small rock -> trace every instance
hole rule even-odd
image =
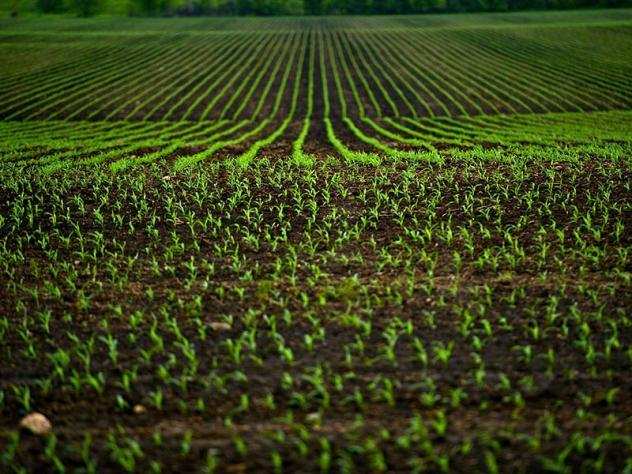
[[[229,324],[224,322],[212,322],[211,321],[210,326],[214,331],[228,331],[233,327]]]
[[[321,419],[321,417],[320,413],[316,412],[312,412],[314,413],[309,413],[306,417],[306,421],[312,424],[315,424],[320,423]]]
[[[50,421],[42,414],[37,412],[33,412],[24,417],[20,422],[20,427],[27,430],[36,435],[40,436],[44,436],[48,434],[52,431],[52,425]]]
[[[142,414],[146,413],[147,410],[146,409],[143,405],[139,404],[135,404],[137,405],[134,405],[133,410],[134,414]]]

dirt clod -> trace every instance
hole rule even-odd
[[[212,330],[219,332],[226,331],[229,331],[232,327],[230,324],[222,322],[213,322],[209,324]]]
[[[37,412],[32,412],[23,418],[20,422],[20,427],[26,430],[35,435],[40,436],[46,436],[52,432],[52,425],[48,418],[42,414]]]

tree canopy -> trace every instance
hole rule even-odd
[[[632,6],[632,0],[12,0],[11,14],[15,16],[19,12],[35,10],[41,13],[56,13],[73,12],[81,16],[89,16],[97,13],[118,14],[124,13],[141,16],[201,15],[251,15],[264,16],[287,15],[338,15],[353,14],[360,15],[437,13],[448,12],[496,12],[535,9],[560,9]]]

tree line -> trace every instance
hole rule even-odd
[[[353,14],[363,15],[382,14],[409,14],[455,12],[497,12],[536,9],[536,10],[602,7],[621,7],[632,6],[632,0],[35,0],[34,9],[42,13],[68,13],[73,12],[81,16],[90,16],[99,13],[126,13],[139,16],[214,15],[248,15],[269,16],[292,15],[330,15]],[[31,9],[24,6],[24,0],[12,0],[11,15],[17,16],[20,10]]]

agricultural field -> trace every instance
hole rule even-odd
[[[0,21],[0,472],[490,472],[632,472],[632,10],[371,17],[161,19],[38,17]],[[38,426],[25,422],[34,412],[44,415]]]

